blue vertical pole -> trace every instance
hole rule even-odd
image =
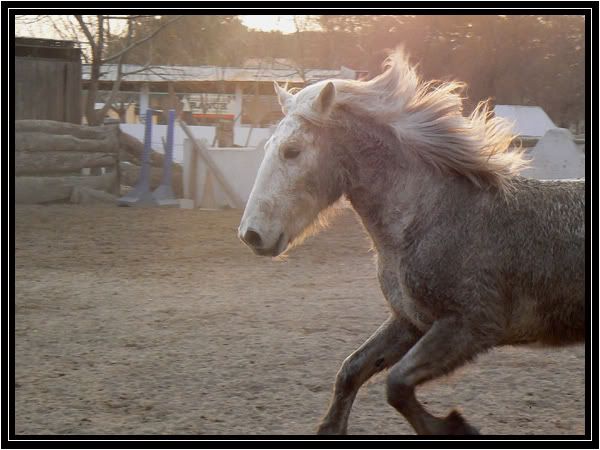
[[[175,110],[169,110],[168,117],[167,137],[166,141],[163,141],[164,151],[164,157],[163,174],[160,185],[158,187],[152,194],[153,198],[159,206],[178,206],[179,203],[172,189],[172,166],[173,154],[174,134]]]
[[[136,205],[145,206],[155,205],[156,201],[150,191],[150,175],[151,165],[150,161],[152,149],[151,147],[152,131],[152,125],[153,109],[147,109],[145,119],[144,147],[142,152],[140,176],[134,188],[126,195],[120,198],[117,203],[120,206],[132,206]]]

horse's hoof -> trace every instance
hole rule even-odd
[[[456,411],[452,411],[446,418],[444,421],[445,422],[446,432],[445,434],[450,435],[480,435],[479,431],[474,427],[468,424],[464,418]]]

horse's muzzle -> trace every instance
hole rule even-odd
[[[244,234],[239,233],[239,238],[258,255],[275,257],[282,253],[288,243],[284,246],[284,233],[282,232],[273,246],[265,247],[263,239],[257,231],[249,227]]]

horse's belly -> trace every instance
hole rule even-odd
[[[569,344],[583,341],[585,337],[585,301],[584,294],[572,297],[568,296],[553,298],[549,295],[541,298],[525,295],[520,295],[513,304],[512,310],[510,314],[503,343],[512,344],[539,342],[554,345]]]
[[[514,304],[508,319],[502,344],[511,344],[530,343],[538,341],[543,333],[541,331],[543,325],[542,320],[537,313],[537,303],[535,299],[529,296],[521,295]]]
[[[394,313],[410,321],[415,327],[424,332],[430,328],[435,320],[435,315],[424,303],[417,301],[410,296],[400,281],[400,274],[382,270],[379,274],[380,285],[383,293],[389,305]]]
[[[423,332],[427,331],[432,326],[435,319],[429,310],[423,307],[423,305],[406,295],[402,295],[398,298],[393,300],[390,304],[396,313],[406,318],[417,328]]]

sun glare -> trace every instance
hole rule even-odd
[[[261,31],[279,31],[285,34],[289,34],[298,31],[294,18],[295,17],[301,31],[319,29],[313,24],[309,24],[306,20],[307,16],[279,15],[240,15],[239,17],[242,23],[249,28]],[[62,24],[67,20],[67,16],[54,15],[41,17],[33,16],[20,16],[20,20],[15,21],[16,36],[24,36],[52,38],[65,38],[59,30],[64,30]],[[124,27],[123,21],[112,21],[114,24],[113,28]],[[65,27],[65,32],[68,31]]]
[[[240,15],[239,17],[242,23],[249,28],[250,28],[262,31],[279,31],[285,34],[293,33],[297,31],[296,25],[294,21],[294,16],[290,15]],[[303,16],[298,16],[299,24],[301,28],[305,26],[303,19],[302,21]]]

